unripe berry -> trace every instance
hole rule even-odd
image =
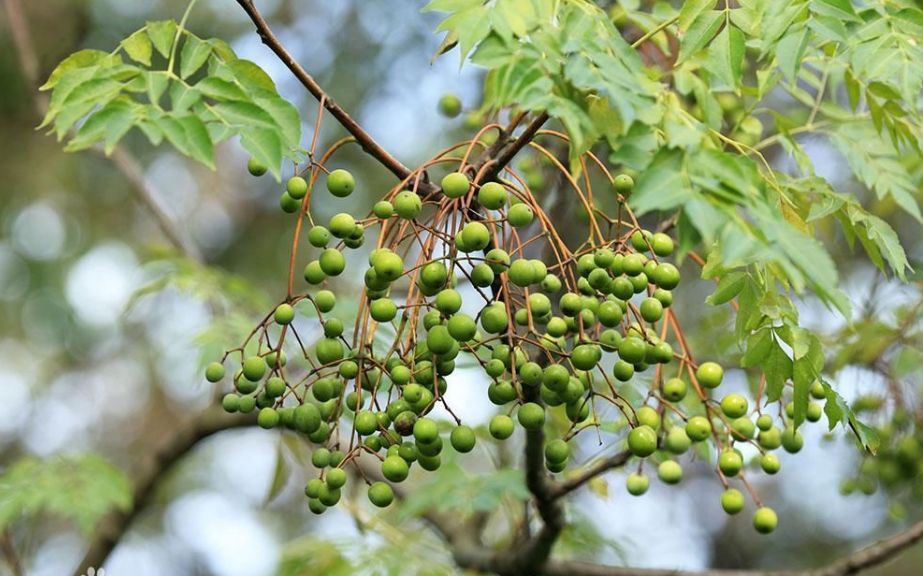
[[[489,431],[492,437],[498,440],[504,440],[508,438],[512,435],[514,428],[514,423],[510,417],[502,414],[493,417],[489,424]]]
[[[308,189],[308,184],[306,180],[299,176],[294,176],[288,180],[286,187],[286,191],[291,198],[297,200],[304,198]]]
[[[724,450],[719,457],[719,468],[724,475],[730,477],[734,477],[739,473],[743,466],[743,461],[741,455],[737,452],[733,450]]]
[[[214,383],[223,379],[225,375],[225,369],[222,363],[218,362],[212,362],[206,367],[205,376],[208,381]]]
[[[650,482],[648,477],[639,473],[631,473],[626,480],[626,488],[629,493],[634,496],[640,496],[647,492]]]
[[[465,174],[458,172],[447,174],[441,181],[441,187],[444,194],[450,198],[458,198],[463,196],[469,191],[470,185],[470,181]]]
[[[393,501],[394,497],[393,490],[390,485],[382,481],[372,483],[368,490],[368,496],[371,503],[376,506],[382,508],[389,506]]]
[[[501,208],[505,205],[507,198],[507,193],[503,186],[496,182],[489,182],[482,185],[478,193],[478,201],[484,209],[497,210]]]
[[[760,457],[760,465],[764,472],[771,475],[776,474],[779,470],[781,466],[779,458],[775,454],[767,453]]]
[[[250,174],[257,177],[264,175],[268,171],[268,167],[256,158],[252,157],[248,160],[247,168]]]
[[[409,474],[409,466],[406,461],[399,456],[395,455],[391,456],[387,456],[382,463],[382,475],[388,480],[392,482],[401,482],[405,480]]]
[[[295,313],[294,307],[287,303],[283,303],[277,307],[274,313],[274,321],[279,324],[282,325],[290,324],[294,319]]]
[[[355,187],[355,181],[351,173],[343,169],[337,169],[328,174],[326,185],[329,192],[336,197],[345,197],[351,194]]]
[[[613,189],[627,199],[630,196],[633,189],[634,183],[633,179],[628,174],[618,174],[613,181]]]
[[[641,425],[634,428],[629,432],[628,439],[628,447],[632,454],[639,457],[645,457],[649,456],[655,452],[657,448],[657,435],[653,428],[645,425]]]
[[[525,204],[518,204],[511,206],[507,212],[507,219],[510,225],[517,228],[524,227],[530,224],[534,218],[534,214],[532,208]]]
[[[756,511],[753,517],[753,526],[760,534],[768,534],[774,531],[778,523],[778,519],[776,514],[770,507],[762,507]]]
[[[748,408],[748,402],[741,394],[730,394],[722,399],[720,406],[723,413],[729,418],[735,419],[746,415]]]
[[[536,430],[543,427],[545,420],[545,411],[539,404],[528,402],[522,405],[518,412],[518,420],[523,427],[528,430]]]
[[[279,425],[279,413],[271,408],[263,408],[257,416],[256,421],[260,428],[263,428],[267,430],[274,428]]]
[[[445,94],[440,99],[438,103],[438,109],[440,113],[449,118],[453,118],[459,115],[462,110],[462,104],[460,99],[455,94]]]
[[[705,441],[711,434],[712,430],[711,423],[705,417],[699,416],[694,416],[687,421],[686,428],[686,432],[690,439],[695,442]]]
[[[460,425],[453,429],[450,435],[450,442],[452,446],[457,452],[464,453],[470,452],[474,447],[476,443],[476,437],[471,427]]]
[[[696,372],[696,377],[700,385],[712,389],[717,387],[721,384],[723,377],[723,370],[720,365],[714,362],[703,362],[698,368]]]
[[[721,506],[726,513],[730,515],[735,515],[742,511],[745,505],[745,499],[742,493],[736,489],[730,488],[723,492],[720,498]]]
[[[687,388],[686,382],[679,378],[671,378],[663,383],[662,388],[663,397],[670,402],[677,402],[682,400],[686,396]]]
[[[682,468],[680,464],[673,460],[665,460],[658,465],[658,476],[660,480],[667,484],[676,484],[680,482],[682,478]]]

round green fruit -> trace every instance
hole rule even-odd
[[[776,513],[770,507],[762,507],[757,509],[753,517],[753,525],[757,532],[764,534],[768,534],[774,531],[778,524],[778,519]]]
[[[639,308],[642,318],[646,321],[651,323],[659,321],[663,315],[663,306],[660,301],[650,296],[642,301]]]
[[[687,386],[685,381],[679,378],[671,378],[662,384],[662,394],[665,399],[671,402],[678,402],[685,398],[687,391]]]
[[[665,460],[659,464],[657,471],[659,479],[664,483],[673,485],[678,483],[681,481],[683,472],[680,464],[673,460]]]
[[[730,488],[723,492],[720,498],[721,506],[726,513],[730,515],[735,515],[742,511],[745,505],[745,499],[742,493],[736,489]]]
[[[297,212],[301,206],[301,202],[291,197],[287,192],[283,192],[280,196],[279,201],[279,205],[283,212],[291,214]]]
[[[369,308],[370,314],[373,319],[378,322],[389,322],[394,319],[397,313],[397,306],[393,301],[387,298],[382,298],[380,299],[374,300],[370,303]]]
[[[205,374],[206,380],[213,383],[218,382],[224,378],[225,374],[225,369],[222,363],[218,362],[212,362],[206,367]]]
[[[628,439],[628,447],[632,454],[639,457],[645,457],[649,456],[655,452],[657,448],[657,435],[653,428],[645,425],[641,425],[634,428],[629,432]]]
[[[306,180],[299,176],[294,176],[287,181],[286,188],[287,194],[293,199],[298,200],[302,199],[306,195],[308,188],[308,184]]]
[[[634,182],[630,175],[624,174],[618,174],[613,180],[613,187],[616,192],[626,198],[630,196],[634,186]]]
[[[256,382],[262,379],[266,372],[267,366],[263,358],[259,356],[250,356],[244,360],[242,367],[242,375],[248,380],[252,382]]]
[[[465,252],[474,252],[482,250],[487,247],[490,241],[490,234],[488,229],[482,222],[469,222],[463,228],[459,236],[463,240]]]
[[[739,394],[730,394],[722,399],[720,404],[722,412],[729,418],[735,419],[746,415],[748,408],[748,403],[745,397]]]
[[[685,430],[690,439],[694,442],[698,442],[706,440],[712,434],[712,426],[708,419],[702,416],[692,416],[687,422]]]
[[[488,182],[481,186],[478,193],[478,201],[482,207],[491,210],[496,210],[500,209],[506,204],[507,198],[507,193],[504,187],[500,184],[496,182]]]
[[[546,460],[549,462],[558,464],[566,462],[568,460],[570,453],[569,445],[563,439],[557,438],[546,443],[544,452]]]
[[[356,224],[355,220],[349,213],[338,213],[331,218],[328,224],[328,228],[333,235],[338,238],[343,239],[350,237],[355,232]]]
[[[442,191],[448,198],[458,198],[463,196],[469,191],[470,185],[470,181],[465,174],[459,172],[455,172],[446,175],[441,182]]]
[[[767,453],[760,457],[760,465],[764,472],[771,475],[776,474],[780,470],[781,466],[779,458],[775,454]]]
[[[413,435],[416,441],[420,443],[434,443],[439,436],[439,430],[436,422],[427,418],[419,418],[415,423],[413,427]]]
[[[254,176],[258,177],[264,175],[268,171],[268,167],[260,161],[253,157],[248,160],[247,168],[249,173]]]
[[[512,206],[511,206],[507,212],[507,219],[510,225],[517,228],[528,226],[533,221],[534,215],[532,208],[525,204],[517,204]]]
[[[626,488],[629,493],[634,496],[640,496],[647,492],[649,488],[650,482],[648,477],[639,473],[631,473],[626,480]]]
[[[696,377],[700,385],[710,389],[716,388],[721,384],[723,377],[723,370],[720,365],[714,362],[705,362],[700,365],[696,371]]]
[[[518,419],[521,425],[527,430],[534,430],[541,429],[545,422],[545,412],[540,404],[528,402],[522,405],[518,412]]]
[[[438,109],[441,114],[449,118],[455,118],[462,112],[462,103],[458,96],[451,94],[445,94],[440,99],[438,103]]]
[[[718,464],[719,468],[724,475],[730,477],[736,476],[741,470],[743,466],[743,460],[740,454],[733,450],[725,450],[719,455]]]
[[[419,195],[411,191],[406,190],[399,193],[395,196],[393,204],[395,213],[400,217],[408,220],[416,218],[420,213],[422,209],[422,201]]]
[[[455,450],[460,453],[468,453],[473,449],[476,443],[476,437],[474,432],[470,427],[463,425],[459,425],[450,432],[450,443]]]
[[[319,259],[319,263],[322,271],[328,276],[337,276],[343,272],[346,265],[345,258],[341,252],[334,248],[328,248],[323,251]]]
[[[284,325],[290,324],[294,320],[295,312],[293,306],[287,303],[283,303],[277,307],[274,313],[274,320],[277,324]]]
[[[394,496],[393,490],[390,485],[382,481],[377,481],[370,485],[368,492],[368,497],[371,503],[377,507],[384,508],[388,506],[393,502]]]
[[[326,185],[329,192],[336,197],[345,197],[350,195],[355,188],[355,181],[351,173],[343,169],[337,169],[329,173],[327,177]]]
[[[514,421],[508,416],[501,414],[493,417],[490,422],[488,428],[492,437],[498,440],[504,440],[509,438],[512,434],[514,430]]]
[[[409,476],[409,465],[404,459],[396,455],[392,455],[386,457],[382,463],[381,469],[383,477],[392,482],[402,482]]]

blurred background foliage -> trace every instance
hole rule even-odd
[[[279,188],[270,178],[252,179],[246,173],[246,156],[233,141],[218,148],[216,173],[130,135],[125,145],[142,162],[144,181],[157,190],[159,206],[205,258],[205,267],[175,253],[128,181],[109,160],[90,153],[64,154],[55,139],[38,132],[37,93],[24,75],[5,12],[0,12],[0,366],[0,525],[4,554],[16,554],[30,576],[56,576],[69,572],[82,556],[88,531],[108,507],[129,507],[132,479],[169,435],[212,403],[216,392],[200,378],[202,364],[247,330],[284,292],[292,220],[277,208]],[[108,575],[212,574],[234,576],[333,574],[455,574],[449,551],[415,517],[423,510],[438,506],[458,513],[520,507],[526,496],[520,475],[501,468],[514,460],[514,446],[452,463],[416,485],[406,505],[377,515],[359,493],[321,519],[310,516],[301,491],[308,474],[305,447],[287,436],[260,430],[232,430],[208,440],[175,467],[107,565]],[[780,511],[784,527],[767,539],[743,528],[749,518],[727,518],[715,504],[720,491],[705,462],[689,467],[682,491],[653,485],[650,497],[632,500],[624,491],[620,472],[596,480],[570,500],[572,522],[555,554],[634,566],[798,568],[817,564],[895,530],[904,518],[920,516],[908,487],[878,491],[875,473],[842,432],[828,439],[821,425],[809,426],[802,455],[783,458],[783,472],[757,488]],[[454,57],[430,61],[440,39],[431,32],[439,17],[418,12],[424,2],[273,0],[259,3],[281,39],[306,69],[390,151],[410,166],[471,133],[462,120],[444,120],[435,108],[442,93],[457,92],[468,109],[477,108],[482,78],[473,66],[459,70]],[[801,142],[821,173],[842,190],[854,192],[896,226],[917,272],[909,285],[884,278],[833,229],[825,234],[856,316],[867,320],[854,329],[810,297],[799,302],[803,323],[825,335],[841,393],[872,405],[890,389],[900,399],[867,416],[889,422],[897,409],[911,422],[919,417],[921,374],[920,275],[923,245],[917,224],[849,179],[838,150],[821,138]],[[65,55],[84,47],[108,50],[145,21],[180,17],[185,0],[42,0],[22,3],[42,79]],[[201,0],[188,25],[198,36],[225,38],[241,56],[258,62],[276,81],[280,92],[301,110],[309,134],[316,104],[260,43],[245,16],[231,0]],[[695,348],[729,359],[737,352],[728,326],[728,310],[701,304],[714,286],[703,281],[682,291],[677,307]],[[356,148],[346,148],[337,162],[357,175],[358,195],[313,206],[322,220],[356,202],[370,204],[393,183],[389,175]],[[484,424],[492,414],[485,398],[460,391],[463,419]],[[919,546],[877,574],[918,574],[923,552]],[[321,149],[343,134],[329,121],[324,124]],[[777,147],[770,160],[782,168],[795,162]],[[730,371],[728,388],[749,386],[742,372]],[[573,208],[560,201],[555,219],[573,221]],[[579,452],[587,460],[601,449],[588,437]],[[507,525],[488,526],[488,535],[508,534]],[[687,262],[687,279],[698,275],[693,264]],[[344,292],[359,280],[344,279]],[[557,183],[548,179],[549,199]]]

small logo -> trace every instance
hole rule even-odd
[[[85,576],[106,576],[106,572],[104,568],[97,569],[93,567],[89,567]]]

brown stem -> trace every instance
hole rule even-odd
[[[254,425],[255,415],[247,416],[226,414],[218,407],[204,412],[185,427],[181,428],[161,450],[156,453],[152,464],[135,482],[132,507],[128,511],[114,513],[104,520],[100,528],[94,535],[87,552],[74,574],[80,576],[87,573],[89,567],[98,568],[102,567],[109,555],[125,534],[133,522],[150,502],[162,480],[173,466],[186,455],[201,441],[225,430]]]
[[[236,0],[251,19],[262,41],[282,62],[301,83],[356,140],[365,151],[376,159],[386,168],[401,180],[405,179],[411,174],[411,170],[385,150],[341,107],[330,97],[316,81],[294,58],[280,42],[262,15],[251,0]]]

